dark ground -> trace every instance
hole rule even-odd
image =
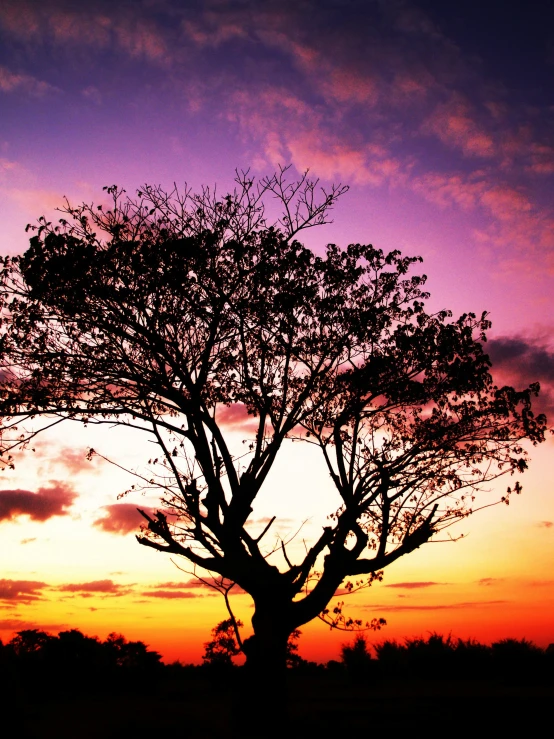
[[[25,686],[18,686],[17,694],[3,712],[4,722],[13,721],[14,731],[8,735],[31,739],[101,739],[160,737],[209,739],[219,737],[329,737],[394,736],[413,735],[417,737],[471,734],[478,737],[488,734],[514,736],[521,733],[525,736],[551,733],[554,704],[554,685],[496,681],[384,680],[355,684],[345,675],[290,675],[289,680],[289,718],[285,720],[283,707],[276,708],[275,715],[252,721],[252,701],[238,689],[236,675],[215,681],[203,675],[184,674],[172,677],[165,676],[150,690],[145,684],[138,689],[83,695],[48,697],[26,693]]]

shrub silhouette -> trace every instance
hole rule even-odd
[[[373,660],[368,645],[367,640],[363,634],[357,634],[351,644],[343,644],[341,648],[341,658],[349,676],[355,680],[365,679],[369,678],[373,664]]]
[[[540,681],[545,677],[547,658],[546,652],[532,642],[525,639],[517,640],[510,637],[493,643],[491,647],[492,659],[496,676],[504,680],[528,683]]]

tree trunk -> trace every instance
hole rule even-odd
[[[287,676],[286,672],[287,642],[293,629],[287,628],[286,619],[280,617],[277,609],[267,610],[257,608],[252,620],[255,634],[244,641],[244,651],[246,655],[246,662],[244,668],[244,682],[242,688],[242,714],[249,726],[242,726],[244,736],[269,737],[286,736],[289,729],[288,723]]]

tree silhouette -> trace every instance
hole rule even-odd
[[[218,575],[226,598],[234,583],[253,596],[253,634],[242,646],[253,672],[276,673],[285,666],[289,635],[322,613],[341,585],[351,591],[373,581],[382,569],[476,509],[475,494],[498,476],[523,471],[527,464],[522,440],[543,441],[546,418],[532,415],[531,400],[539,385],[522,390],[494,386],[483,344],[489,321],[469,313],[453,321],[450,312],[426,313],[425,276],[410,274],[419,259],[354,243],[343,250],[331,243],[321,257],[295,239],[301,230],[327,222],[331,207],[346,188],[336,187],[318,197],[316,183],[305,177],[291,183],[284,169],[256,185],[246,174],[237,176],[237,190],[222,198],[206,187],[199,195],[146,186],[133,199],[116,187],[106,188],[112,205],[65,206],[59,225],[40,218],[25,255],[3,259],[0,412],[4,418],[3,462],[10,465],[13,452],[47,428],[64,421],[135,428],[155,441],[159,450],[141,484],[160,493],[162,504],[155,516],[142,512],[147,524],[139,543],[186,559],[194,567]],[[292,438],[318,447],[340,499],[327,524],[297,562],[282,541],[276,553],[263,541],[274,519],[256,536],[250,527],[255,501],[284,443]],[[254,427],[246,452],[237,453],[226,434],[225,410],[247,415]],[[263,199],[274,195],[284,214],[275,224],[266,223]],[[298,490],[298,494],[317,500],[318,490]]]
[[[214,667],[227,669],[233,665],[233,659],[242,652],[236,637],[236,627],[242,626],[242,622],[238,620],[226,619],[218,623],[212,630],[212,640],[208,642],[204,645],[205,649],[203,657],[202,657],[204,664]]]

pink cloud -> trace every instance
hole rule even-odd
[[[16,73],[0,65],[0,92],[8,93],[15,92],[24,92],[37,97],[42,97],[48,93],[60,92],[57,88],[28,74]]]
[[[80,450],[69,447],[64,447],[58,453],[55,462],[62,465],[72,474],[78,474],[82,472],[86,472],[97,471],[98,466],[102,461],[98,455],[93,455],[89,458],[87,455],[87,450]]]
[[[472,230],[476,242],[501,249],[504,254],[510,250],[510,258],[504,258],[499,266],[505,270],[532,272],[536,270],[554,272],[554,215],[550,209],[537,207],[522,189],[503,184],[496,184],[488,173],[477,170],[470,175],[446,174],[431,172],[407,181],[412,190],[431,202],[445,208],[455,205],[467,211],[480,209],[489,220],[482,227]],[[530,254],[536,254],[537,260],[529,259]]]
[[[27,214],[29,218],[35,219],[42,215],[55,214],[55,210],[62,205],[63,200],[59,192],[45,190],[13,187],[5,194],[12,200]]]
[[[0,521],[11,521],[20,516],[27,515],[31,520],[40,521],[45,521],[55,516],[61,516],[68,515],[69,509],[77,497],[77,493],[68,484],[52,481],[51,487],[41,487],[35,492],[24,490],[0,490]]]
[[[554,522],[550,521],[542,521],[537,525],[540,527],[549,529],[554,527]]]
[[[480,202],[481,196],[487,185],[481,180],[472,180],[457,174],[447,175],[435,172],[431,172],[411,180],[411,188],[426,199],[442,207],[450,207],[453,203],[464,210],[474,209]]]
[[[0,601],[11,603],[23,603],[28,604],[41,599],[42,595],[42,591],[47,585],[46,583],[39,581],[18,580],[0,579]]]
[[[228,406],[218,406],[217,415],[218,422],[227,427],[232,428],[250,430],[257,427],[257,418],[249,414],[245,406],[240,403],[235,403]]]
[[[326,135],[322,132],[314,136],[314,131],[297,133],[291,133],[286,140],[285,144],[290,153],[292,162],[300,172],[308,168],[317,176],[330,180],[338,179],[353,184],[378,186],[390,180],[399,181],[404,177],[402,164],[393,157],[385,155],[383,148],[371,145],[351,146]]]
[[[217,17],[212,13],[208,18],[213,21],[209,25],[205,23],[203,27],[201,23],[192,21],[188,19],[183,20],[181,26],[184,34],[198,45],[204,47],[216,47],[228,41],[238,38],[242,39],[247,37],[247,32],[244,26],[231,21],[213,22]]]
[[[466,156],[490,157],[495,153],[496,147],[492,137],[477,120],[477,116],[466,101],[456,94],[448,103],[439,105],[428,119],[422,124],[422,132],[434,135],[446,145],[459,149]]]
[[[322,75],[320,79],[321,90],[323,94],[334,102],[341,103],[351,103],[376,105],[379,98],[379,93],[377,81],[373,79],[368,75],[363,75],[354,70],[339,67],[331,71],[329,75]]]
[[[125,535],[131,532],[137,532],[141,524],[146,524],[145,520],[138,511],[136,504],[126,503],[118,503],[101,507],[103,515],[92,523],[94,526],[106,532],[114,534]],[[156,509],[143,506],[139,506],[149,515],[153,515]]]
[[[512,221],[518,218],[521,214],[528,213],[532,210],[532,205],[528,198],[521,192],[513,188],[505,186],[492,186],[483,192],[480,199],[482,204],[489,210],[494,217],[502,221]]]
[[[135,12],[116,7],[109,15],[98,12],[91,12],[89,8],[67,10],[61,7],[45,7],[27,0],[19,0],[12,2],[7,1],[0,6],[0,22],[11,34],[29,41],[45,38],[65,49],[70,45],[91,47],[95,50],[110,48],[120,50],[131,58],[144,58],[152,62],[168,64],[170,59],[164,34],[157,28],[154,17],[139,18]]]
[[[537,175],[550,175],[554,173],[554,147],[537,143],[532,143],[528,151],[529,163],[527,166],[527,171]]]

